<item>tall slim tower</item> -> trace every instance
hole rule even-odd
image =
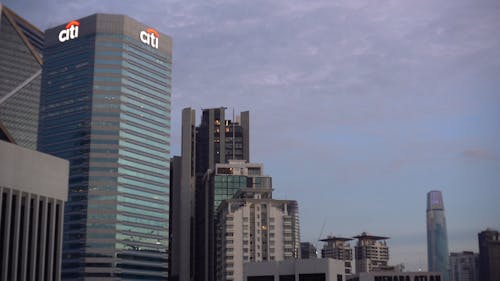
[[[449,260],[448,241],[443,199],[441,191],[431,191],[427,193],[427,237],[428,259],[428,270],[434,272],[441,272],[444,281],[449,281]]]
[[[66,280],[164,280],[167,276],[168,248],[170,121],[171,73],[171,38],[126,16],[103,14],[96,14],[46,30],[38,145],[40,150],[70,161],[69,189],[65,215],[62,277]]]
[[[0,3],[0,126],[8,132],[14,142],[19,145],[31,149],[36,149],[37,141],[37,132],[39,112],[40,86],[41,81],[42,63],[41,48],[42,50],[44,39],[44,34],[37,28]]]
[[[217,108],[203,109],[200,126],[196,126],[196,113],[194,109],[186,108],[182,110],[182,158],[173,159],[182,162],[174,167],[171,191],[172,198],[178,198],[171,202],[170,210],[173,221],[172,225],[180,225],[179,229],[173,231],[171,238],[172,248],[171,280],[215,280],[215,255],[214,204],[221,203],[215,201],[214,189],[206,189],[206,179],[210,179],[209,175],[214,173],[216,163],[228,163],[230,159],[249,161],[249,112],[245,111],[232,119],[226,118],[226,107]]]

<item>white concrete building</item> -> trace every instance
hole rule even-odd
[[[280,261],[258,262],[244,263],[244,269],[243,280],[246,281],[342,281],[346,280],[344,275],[345,269],[342,261],[326,258],[321,259],[299,259]]]
[[[389,249],[387,245],[386,240],[390,238],[386,237],[378,236],[368,234],[364,231],[362,234],[354,237],[358,240],[355,247],[355,255],[356,273],[369,272],[376,271],[380,271],[388,268],[389,254]]]
[[[325,243],[321,251],[322,258],[331,258],[337,260],[343,261],[345,268],[345,273],[348,275],[353,273],[352,269],[352,265],[353,251],[349,241],[353,240],[352,238],[338,237],[332,236],[328,236],[327,238],[319,240]]]
[[[68,161],[35,151],[30,150],[14,144],[0,141],[0,280],[45,280],[56,281],[61,280],[61,267],[64,203],[67,199],[69,165]]]
[[[226,280],[243,281],[243,263],[248,262],[277,261],[289,259],[295,259],[299,257],[300,242],[299,233],[298,206],[297,201],[272,199],[272,188],[243,188],[231,199],[223,201],[218,209],[216,221],[217,239],[216,251],[217,255],[217,280]]]

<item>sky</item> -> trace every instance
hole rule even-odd
[[[409,1],[405,0],[334,0],[314,1],[279,0],[265,1],[206,0],[200,1],[178,0],[93,0],[81,1],[41,0],[7,0],[4,4],[43,30],[97,12],[125,14],[173,37],[172,134],[172,154],[180,154],[181,109],[187,107],[196,108],[199,119],[201,108],[227,106],[229,113],[249,110],[251,118],[251,161],[264,164],[265,172],[273,178],[274,198],[298,200],[300,209],[301,239],[321,247],[318,238],[330,235],[353,236],[365,231],[377,235],[389,236],[391,264],[404,263],[409,271],[427,267],[425,210],[426,192],[440,189],[443,193],[447,220],[450,251],[477,250],[477,233],[487,227],[500,228],[500,1],[436,0]]]

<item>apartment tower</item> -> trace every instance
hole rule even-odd
[[[217,242],[216,251],[217,261],[216,280],[225,281],[243,281],[243,264],[249,262],[266,262],[279,261],[299,258],[300,244],[299,229],[298,206],[297,201],[287,200],[277,200],[272,198],[272,188],[265,184],[260,185],[255,183],[239,189],[232,199],[223,200],[217,211],[216,222],[216,232]]]
[[[325,243],[321,251],[322,258],[331,258],[337,260],[344,261],[345,274],[348,275],[353,274],[352,266],[353,252],[351,245],[348,242],[354,239],[350,238],[332,236],[328,236],[327,238],[319,240]]]
[[[356,273],[380,271],[388,268],[389,254],[389,249],[386,241],[390,237],[377,236],[368,234],[364,232],[360,235],[352,237],[358,239],[355,248],[355,255]]]

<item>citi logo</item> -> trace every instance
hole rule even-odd
[[[159,33],[155,30],[151,28],[149,28],[145,31],[141,31],[140,34],[140,38],[143,43],[150,45],[155,48],[158,48]]]
[[[78,37],[78,31],[80,23],[77,21],[70,21],[66,26],[64,30],[62,30],[59,34],[59,40],[60,42],[64,42],[68,40],[74,39]]]

